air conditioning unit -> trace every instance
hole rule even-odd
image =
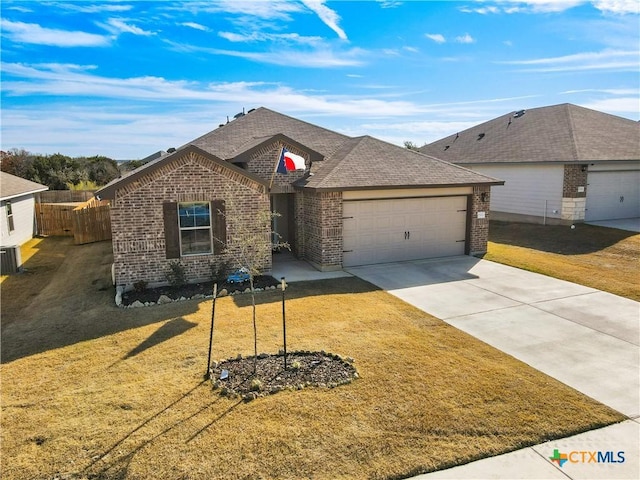
[[[0,271],[2,275],[4,275],[18,272],[22,270],[22,262],[20,250],[20,246],[9,246],[5,247],[0,247]]]

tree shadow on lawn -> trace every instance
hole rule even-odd
[[[496,243],[529,248],[534,250],[567,255],[577,255],[597,252],[638,234],[634,232],[580,223],[576,223],[574,229],[566,225],[547,225],[498,221],[491,221],[489,232],[489,241]]]
[[[154,421],[166,413],[170,415],[175,408],[182,408],[177,406],[194,393],[198,388],[209,385],[209,381],[203,380],[181,396],[145,420],[92,461],[89,465],[84,468],[82,473],[91,475],[91,478],[98,478],[121,479],[127,478],[128,468],[136,453],[164,436],[186,422],[202,414],[221,401],[222,397],[216,398],[208,402],[203,406],[198,406],[192,413],[186,412],[177,420],[156,434],[152,434]],[[189,443],[230,413],[241,404],[243,400],[238,400],[184,441]],[[135,434],[146,429],[148,426],[151,434],[147,439],[134,443],[130,446],[125,445]],[[108,460],[105,458],[115,451],[117,454],[116,458]],[[95,474],[96,466],[102,462],[101,468]]]
[[[382,290],[380,288],[366,281],[356,277],[338,277],[340,278],[307,281],[295,282],[288,284],[285,290],[285,300],[292,300],[309,297],[318,296],[328,296],[338,294],[352,294],[365,293]],[[277,302],[282,300],[282,291],[280,285],[274,290],[256,292],[255,297],[256,305],[272,303]],[[244,293],[242,294],[233,296],[233,301],[237,307],[247,307],[252,305],[251,293]],[[326,301],[330,301],[329,297]]]
[[[170,320],[164,324],[150,336],[129,352],[121,359],[124,360],[131,358],[141,353],[146,350],[177,336],[180,335],[197,326],[197,324],[188,321],[181,317]]]
[[[39,249],[24,265],[26,273],[9,276],[2,282],[2,317],[1,362],[6,363],[28,356],[156,323],[175,320],[170,326],[164,328],[147,344],[138,347],[149,348],[153,342],[158,343],[163,336],[182,333],[184,317],[198,310],[198,301],[178,302],[156,307],[132,309],[123,309],[115,306],[115,290],[111,283],[112,250],[110,241],[83,245],[73,245],[73,238],[48,237],[38,244]]]

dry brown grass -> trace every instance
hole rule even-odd
[[[294,478],[334,479],[397,478],[448,467],[624,420],[622,415],[456,329],[355,278],[294,284],[288,289],[287,317],[288,349],[324,350],[353,357],[361,378],[343,387],[284,392],[247,403],[218,396],[202,379],[206,367],[211,301],[189,301],[159,307],[123,310],[112,307],[112,294],[99,284],[109,260],[109,243],[78,246],[49,238],[40,245],[43,253],[48,244],[67,254],[54,277],[29,306],[21,308],[2,331],[2,479],[49,478],[58,472],[105,479],[163,479]],[[220,359],[253,352],[250,312],[247,296],[218,299],[213,357]],[[281,306],[279,293],[260,293],[258,309],[259,351],[276,352],[281,346]],[[10,299],[16,283],[4,281],[2,296]],[[37,266],[37,254],[29,262]]]
[[[490,240],[486,259],[551,276],[608,292],[635,300],[640,302],[640,275],[638,271],[640,252],[640,234],[621,230],[577,223],[575,229],[571,229],[567,226],[548,226],[518,223],[492,222],[490,229]]]

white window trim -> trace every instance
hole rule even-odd
[[[212,223],[211,206],[210,202],[202,201],[192,201],[186,202],[178,202],[176,207],[178,211],[177,219],[178,225],[178,235],[180,247],[180,257],[187,257],[207,255],[213,255],[213,239],[212,232],[213,228]],[[182,227],[180,224],[180,206],[185,204],[204,204],[208,205],[209,213],[209,225],[205,227],[201,226],[187,227]],[[194,230],[208,230],[209,242],[209,250],[206,252],[188,253],[184,253],[182,241],[182,231],[192,231]]]

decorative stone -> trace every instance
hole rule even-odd
[[[187,300],[186,297],[182,296],[177,300],[182,301],[183,301]]]
[[[144,307],[144,304],[138,300],[134,301],[129,307],[130,308],[139,308]]]
[[[250,288],[246,288],[244,291],[244,293],[250,293],[251,291],[251,289]]]
[[[197,294],[193,296],[192,299],[204,299],[205,297],[205,295],[203,294]]]
[[[115,302],[118,307],[121,307],[122,305],[122,301],[123,287],[119,286],[116,288]]]
[[[217,296],[220,297],[226,296],[228,295],[228,291],[226,289],[222,289],[218,292]]]
[[[172,303],[173,301],[171,298],[166,295],[161,295],[158,300],[157,303],[157,304],[161,305],[162,304]]]

